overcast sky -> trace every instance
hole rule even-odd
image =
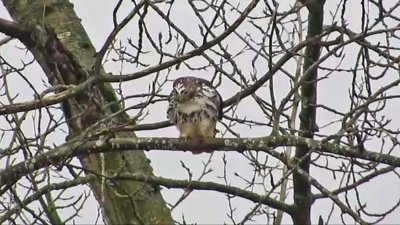
[[[243,180],[234,175],[234,171],[241,176],[251,179],[253,175],[252,167],[243,155],[234,152],[226,153],[203,154],[194,156],[190,153],[180,153],[154,151],[147,153],[151,160],[155,175],[170,178],[187,179],[187,171],[181,167],[181,161],[192,170],[195,179],[201,174],[204,163],[211,157],[210,167],[214,170],[211,174],[207,175],[204,180],[223,183],[223,179],[217,178],[223,174],[223,154],[227,157],[227,170],[229,183],[235,186],[244,186]],[[200,224],[209,223],[220,224],[224,222],[231,223],[227,216],[228,208],[228,203],[224,194],[208,191],[194,191],[189,198],[173,211],[173,215],[176,220],[180,220],[183,214],[187,222]],[[75,9],[94,46],[99,50],[112,28],[112,11],[117,1],[105,0],[74,0]],[[376,179],[360,188],[360,194],[370,209],[387,209],[400,199],[400,180],[391,174]],[[349,85],[352,78],[349,73],[342,72],[331,75],[328,79],[320,81],[318,85],[318,102],[323,102],[335,109],[345,111],[349,104],[348,95]],[[197,22],[187,4],[183,1],[175,4],[171,17],[181,29],[188,33],[193,39],[201,43]],[[241,102],[235,113],[240,118],[245,118],[260,121],[265,121],[262,111],[254,106],[254,102],[250,98]],[[17,42],[14,41],[0,48],[0,54],[16,65],[21,65],[20,57],[27,61],[33,58],[23,50],[16,49]],[[148,87],[154,76],[137,80],[122,84],[123,96],[142,93],[147,93]],[[361,12],[358,1],[348,1],[346,19],[350,28],[357,32],[360,31],[360,22]],[[28,87],[22,80],[17,77],[9,81],[13,93],[19,93],[18,101],[31,100],[33,96]],[[39,91],[46,89],[42,84],[47,82],[40,68],[36,65],[31,65],[25,73]],[[163,102],[149,107],[149,114],[143,122],[158,122],[166,119],[165,113],[167,105]],[[312,220],[315,224],[321,214],[325,219],[330,211],[332,203],[329,199],[315,202],[312,209]],[[318,123],[323,132],[330,133],[336,131],[340,124],[333,124],[325,128],[323,126],[338,118],[330,113],[320,110],[317,117]],[[331,173],[313,168],[310,174],[316,178],[330,190],[336,188],[339,181],[333,179]],[[250,127],[238,125],[234,129],[243,137],[255,137],[268,135],[269,128],[263,127]],[[235,218],[239,221],[249,212],[254,204],[246,200],[235,198],[233,202],[235,209]],[[183,66],[179,71],[172,69],[170,79],[181,76],[192,75],[210,79],[215,72],[211,69],[207,71],[190,71]],[[97,212],[97,204],[93,198],[87,204],[95,207],[85,207],[81,218],[77,218],[76,223],[94,223],[92,214]],[[179,132],[173,127],[158,130],[138,132],[138,136],[158,136],[177,137]],[[239,89],[231,83],[226,78],[218,88],[221,95],[225,99],[236,93]],[[167,31],[167,27],[160,25],[159,19],[154,15],[150,14],[146,24],[154,34]],[[350,47],[346,48],[344,60],[340,67],[352,67],[359,50]],[[277,77],[276,82],[278,100],[287,94],[290,87],[288,79]],[[137,23],[133,23],[117,37],[125,44],[128,37],[136,40],[136,27]],[[394,124],[400,124],[400,119],[395,116],[400,105],[400,101],[392,101],[384,113],[392,117]],[[248,55],[244,54],[238,59],[240,67],[244,74],[249,74],[253,69]],[[163,190],[163,196],[168,202],[173,203],[181,196],[182,190]],[[329,12],[334,13],[335,7],[338,1],[326,1],[325,24],[331,24],[332,18]],[[119,63],[108,62],[105,66],[106,71],[118,74],[121,68]],[[240,51],[242,45],[236,45],[234,37],[225,42],[229,47],[230,52]],[[254,28],[247,23],[240,27],[239,32],[248,32],[257,38],[257,33]],[[400,222],[400,211],[397,210],[383,222],[392,223]],[[64,136],[59,133],[54,135],[50,140],[58,144],[64,143]],[[144,56],[148,62],[156,63],[158,59],[156,53],[152,52]],[[122,73],[126,73],[139,70],[134,66],[125,63]],[[330,223],[341,223],[337,207]],[[202,65],[206,62],[200,56],[190,61],[194,65]],[[338,63],[338,59],[325,61],[322,65],[333,67]],[[131,10],[131,4],[125,4],[121,11],[121,16]],[[10,18],[4,8],[0,6],[0,18]],[[24,123],[24,129],[33,133],[33,123]],[[257,66],[259,76],[266,72],[266,66],[261,65]],[[293,72],[294,60],[286,64],[288,71]],[[256,217],[256,221],[248,223],[265,223],[265,217]],[[170,94],[170,82],[161,93]],[[389,81],[394,76],[398,76],[394,71],[388,71]],[[369,148],[379,147],[379,142],[371,142]],[[261,95],[269,90],[266,86],[257,93]],[[386,0],[385,4],[391,5],[398,1],[392,0]],[[126,101],[127,106],[134,105],[138,101]],[[276,161],[269,159],[268,165],[274,166]],[[291,219],[286,216],[284,221],[291,224]],[[260,154],[260,160],[266,158],[267,154]],[[128,112],[133,116],[137,112],[132,110]],[[224,126],[218,125],[219,129],[224,132]],[[374,84],[376,88],[386,82]],[[0,123],[6,123],[2,117]],[[400,47],[400,43],[396,43],[396,47]],[[227,133],[225,137],[233,137]],[[371,11],[372,16],[377,12]],[[327,73],[322,70],[321,74]],[[374,41],[373,37],[369,40]]]

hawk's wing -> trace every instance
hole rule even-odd
[[[177,120],[176,115],[176,110],[177,106],[176,97],[177,94],[175,89],[172,89],[174,90],[170,93],[168,101],[169,102],[167,110],[167,117],[169,121],[173,124],[176,124]]]
[[[222,104],[223,102],[222,98],[218,92],[215,87],[212,86],[210,82],[207,81],[207,83],[202,83],[202,93],[198,93],[201,94],[206,98],[208,99],[207,103],[210,104],[208,107],[212,106],[212,110],[215,111],[216,117],[217,120],[221,120],[223,116],[223,108]]]

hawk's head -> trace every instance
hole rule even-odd
[[[212,87],[212,85],[209,81],[199,78],[187,76],[188,77],[182,77],[175,80],[173,84],[173,89],[175,93],[177,102],[185,102],[197,96],[201,93],[202,86],[205,85],[209,87]]]

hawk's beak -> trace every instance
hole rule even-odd
[[[174,90],[176,94],[176,101],[180,102],[181,100],[182,102],[182,93],[176,88],[174,88]]]

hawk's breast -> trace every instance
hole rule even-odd
[[[201,97],[196,97],[191,100],[184,103],[180,103],[176,105],[176,125],[181,134],[179,136],[192,138],[199,137],[215,137],[215,128],[217,120],[217,111],[212,105],[207,98]]]

